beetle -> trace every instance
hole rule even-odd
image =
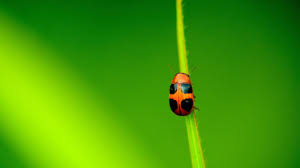
[[[174,77],[171,83],[169,90],[169,102],[171,110],[177,115],[181,116],[185,116],[191,113],[194,108],[194,96],[191,81],[189,75],[184,73],[177,73]]]

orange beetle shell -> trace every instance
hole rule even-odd
[[[171,109],[176,115],[185,116],[189,114],[190,114],[194,107],[194,95],[192,89],[192,85],[188,74],[182,73],[177,73],[173,79],[170,88],[169,101]]]

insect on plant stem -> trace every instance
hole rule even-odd
[[[185,117],[189,146],[193,168],[206,168],[206,167],[203,154],[203,150],[202,150],[200,138],[198,130],[197,122],[195,114],[195,111],[191,111],[193,112],[189,115]],[[180,72],[184,73],[189,74],[188,68],[187,55],[185,42],[184,29],[183,17],[182,6],[182,1],[184,0],[176,0],[176,5],[177,35],[178,53]]]

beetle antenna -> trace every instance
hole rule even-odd
[[[168,64],[169,67],[172,72],[176,73],[170,64]]]
[[[190,73],[192,74],[198,67],[196,66],[194,66]]]
[[[193,109],[194,107],[194,109],[199,111],[200,109],[194,106]]]

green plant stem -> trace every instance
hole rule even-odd
[[[206,167],[204,159],[203,152],[201,145],[200,137],[199,135],[197,123],[195,114],[194,110],[190,115],[186,116],[186,125],[190,151],[192,163],[193,168],[204,168]],[[182,6],[182,0],[176,0],[177,22],[177,34],[178,52],[179,62],[180,72],[184,73],[189,74],[188,68],[187,55],[185,42],[184,29],[183,17]]]

